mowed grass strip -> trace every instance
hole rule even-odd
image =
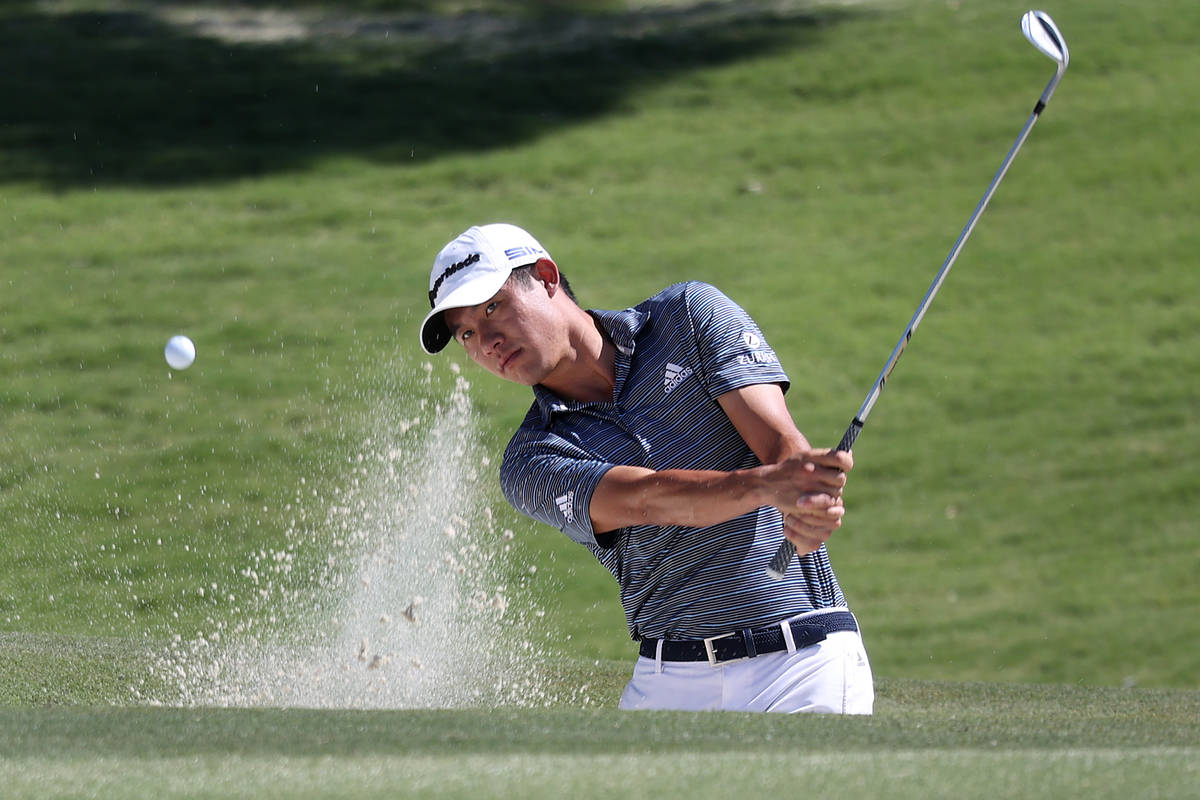
[[[26,800],[80,796],[134,800],[158,798],[517,798],[656,798],[684,792],[701,797],[721,797],[744,791],[796,792],[799,785],[810,798],[883,797],[910,800],[972,796],[1018,800],[1076,798],[1191,798],[1197,774],[1195,749],[1148,748],[1144,750],[1076,749],[1045,751],[906,750],[810,754],[799,740],[793,753],[740,752],[607,755],[590,754],[584,742],[575,755],[528,754],[412,756],[375,754],[342,758],[319,757],[216,755],[161,759],[124,758],[66,759],[37,758],[0,764],[8,798]],[[58,786],[76,787],[60,793]]]
[[[459,796],[554,797],[663,796],[685,788],[705,796],[755,789],[789,791],[802,781],[809,796],[840,797],[850,788],[870,796],[1109,797],[1184,797],[1196,776],[1200,739],[1200,693],[1179,691],[1119,690],[887,681],[880,685],[879,711],[873,718],[512,709],[441,711],[329,711],[265,709],[92,709],[0,711],[0,774],[11,797],[55,797],[59,786],[95,797],[176,797]]]

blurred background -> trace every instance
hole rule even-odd
[[[586,307],[624,309],[677,280],[710,280],[754,314],[791,376],[790,409],[814,445],[836,443],[1055,68],[1020,36],[1021,4],[964,0],[625,2],[118,2],[42,0],[0,6],[0,647],[9,663],[53,665],[102,645],[129,651],[216,640],[297,641],[363,614],[395,621],[436,587],[455,587],[442,618],[533,645],[544,659],[590,664],[634,658],[613,582],[584,549],[509,510],[495,483],[501,450],[530,403],[528,390],[496,383],[454,350],[428,359],[416,343],[433,255],[470,224],[504,220],[525,226],[550,250]],[[1072,49],[1071,67],[931,309],[856,446],[846,523],[828,549],[860,621],[876,672],[881,677],[1197,688],[1200,677],[1198,490],[1197,197],[1200,6],[1181,0],[1058,0],[1048,7]],[[162,347],[177,332],[196,341],[197,363],[183,372],[167,368]],[[361,664],[358,635],[338,628],[344,660]],[[437,645],[396,637],[385,657]]]

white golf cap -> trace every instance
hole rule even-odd
[[[551,257],[534,237],[520,227],[503,222],[470,228],[444,247],[435,260],[430,276],[429,297],[432,309],[422,322],[420,334],[422,348],[429,354],[438,353],[453,338],[443,318],[446,310],[476,305],[489,299],[501,289],[513,270]]]

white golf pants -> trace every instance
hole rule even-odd
[[[873,677],[860,634],[854,631],[831,632],[823,642],[793,652],[781,651],[713,667],[707,661],[675,662],[639,657],[632,678],[623,692],[619,705],[621,709],[707,711],[813,712],[843,714],[872,714],[874,698]]]

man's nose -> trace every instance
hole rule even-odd
[[[485,323],[480,328],[478,333],[484,352],[489,355],[493,354],[503,343],[503,337],[499,330],[493,326]]]

